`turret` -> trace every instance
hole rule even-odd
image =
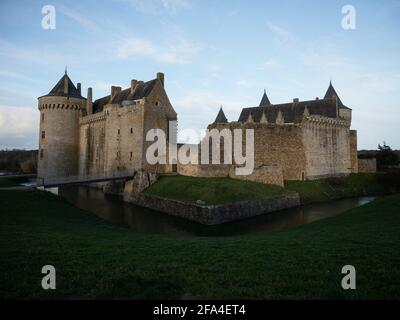
[[[39,156],[38,157],[38,182],[40,183],[50,178],[61,178],[78,174],[79,140],[79,119],[83,110],[86,108],[86,99],[81,96],[79,84],[77,89],[68,76],[66,72],[51,91],[46,95],[38,98],[38,108],[40,112]]]
[[[333,99],[336,101],[337,111],[337,116],[341,118],[345,119],[351,122],[352,116],[352,109],[349,108],[343,104],[332,84],[332,82],[331,81],[324,97],[324,99]]]

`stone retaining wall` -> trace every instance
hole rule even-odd
[[[210,225],[219,224],[251,217],[280,210],[300,205],[300,196],[296,193],[267,199],[263,199],[239,202],[231,204],[211,205],[202,205],[194,203],[190,203],[153,196],[142,193],[134,194],[130,194],[124,193],[124,200],[144,207],[176,216],[203,224]]]

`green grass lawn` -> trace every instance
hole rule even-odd
[[[0,298],[191,298],[310,299],[331,298],[347,299],[370,298],[400,298],[400,195],[389,196],[334,217],[322,220],[290,230],[247,236],[219,238],[209,237],[180,237],[143,234],[115,226],[83,211],[48,193],[36,191],[4,191],[0,192]],[[355,265],[357,272],[357,290],[345,291],[341,289],[341,267],[348,264]],[[55,265],[57,272],[57,289],[52,291],[41,290],[41,267],[48,264]]]
[[[370,195],[380,195],[385,194],[386,190],[382,182],[378,180],[377,175],[368,173],[361,173],[357,174],[350,174],[349,176],[342,178],[333,178],[310,181],[285,181],[285,188],[295,191],[299,193],[303,204],[307,204],[316,202],[320,202],[349,197],[354,197]]]
[[[287,194],[292,192],[281,187],[273,185],[269,185],[248,181],[233,179],[227,177],[221,178],[204,178],[184,176],[161,176],[159,180],[152,186],[145,190],[145,193],[156,196],[189,202],[194,202],[201,200],[208,204],[216,204],[229,203],[246,200],[251,200],[265,198]]]

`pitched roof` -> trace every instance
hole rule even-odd
[[[266,106],[271,105],[271,104],[269,100],[265,90],[264,89],[264,93],[261,100],[259,105],[260,107],[262,106]]]
[[[246,122],[250,113],[255,123],[256,122],[260,122],[263,112],[269,123],[275,123],[275,122],[280,110],[286,124],[287,123],[292,123],[301,118],[306,107],[310,115],[320,115],[333,118],[337,117],[336,103],[335,99],[320,99],[316,100],[304,101],[273,105],[259,107],[243,108],[238,121],[242,122]]]
[[[223,111],[222,107],[221,107],[215,120],[214,123],[227,123],[228,121]]]
[[[112,103],[118,104],[122,104],[123,101],[128,100],[136,100],[141,99],[148,96],[151,92],[155,85],[158,79],[154,79],[147,82],[142,83],[138,83],[133,95],[132,96],[130,88],[125,89],[120,91],[113,99]],[[98,99],[94,101],[93,106],[93,111],[94,113],[102,111],[105,105],[111,102],[111,94],[106,96]]]
[[[349,109],[348,107],[343,104],[337,93],[332,84],[332,82],[330,82],[330,84],[328,88],[324,97],[324,99],[331,98],[336,98],[338,103],[338,107],[341,108],[345,108]]]
[[[46,96],[64,96],[85,99],[85,98],[81,96],[81,94],[75,86],[67,74],[66,72],[53,88]],[[65,94],[64,89],[65,83],[67,86],[67,91]]]

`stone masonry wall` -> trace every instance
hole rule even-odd
[[[82,113],[85,100],[81,99],[62,97],[47,96],[39,98],[40,121],[39,140],[38,171],[38,179],[54,177],[64,177],[78,175],[79,143],[79,119]]]
[[[305,149],[305,153],[307,161],[306,170],[306,179],[317,179],[332,176],[348,175],[351,171],[350,150],[350,137],[349,122],[341,119],[334,119],[318,116],[310,116],[303,119],[301,125],[303,129],[303,142]]]
[[[243,201],[230,204],[214,205],[201,205],[168,199],[158,197],[142,193],[136,194],[130,194],[124,193],[124,200],[135,204],[141,206],[183,218],[207,225],[214,225],[256,216],[300,205],[300,196],[296,193],[267,199],[263,199],[248,201]]]
[[[245,129],[254,129],[254,170],[251,175],[237,176],[233,173],[236,166],[233,155],[232,156],[233,161],[232,165],[224,164],[195,165],[191,164],[186,165],[178,164],[178,172],[183,175],[202,176],[229,176],[240,179],[260,182],[268,184],[272,184],[283,185],[283,180],[300,180],[305,169],[305,156],[302,141],[302,130],[299,125],[291,124],[283,125],[252,123],[231,123],[227,124],[211,124],[208,129],[216,129],[220,131],[224,129],[234,130],[235,129],[242,129],[242,151],[244,155],[246,143],[245,138]],[[224,159],[224,142],[221,138],[220,150],[221,164]],[[213,147],[210,138],[210,155]]]
[[[370,159],[358,159],[358,172],[361,173],[375,173],[376,171],[377,166],[376,165],[376,158],[372,158]]]
[[[358,173],[358,162],[357,139],[357,131],[355,130],[350,130],[350,152],[351,168],[351,172],[354,173]]]

